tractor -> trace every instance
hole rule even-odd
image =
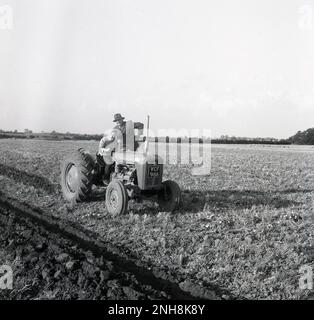
[[[149,115],[147,121],[146,135],[143,135],[144,123],[129,121],[126,122],[126,133],[123,141],[117,141],[117,147],[108,151],[111,154],[105,155],[100,159],[97,153],[95,159],[91,153],[81,147],[74,153],[65,158],[61,166],[61,186],[63,195],[66,200],[72,202],[78,202],[86,200],[91,196],[93,187],[102,187],[105,191],[105,203],[108,211],[113,217],[127,213],[128,209],[128,202],[132,199],[140,203],[143,199],[157,201],[161,210],[167,212],[172,212],[179,208],[181,200],[181,194],[180,189],[177,183],[170,180],[162,181],[163,173],[163,159],[156,154],[153,154],[148,151],[149,139],[148,135],[149,129]],[[103,168],[103,161],[110,165],[110,176],[105,176]]]

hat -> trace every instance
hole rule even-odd
[[[113,122],[117,122],[118,121],[126,119],[120,115],[122,114],[118,113],[114,115],[114,119]]]

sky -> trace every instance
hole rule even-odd
[[[312,23],[314,1],[300,0],[210,0],[92,0],[0,0],[0,130],[15,130],[52,131],[86,133],[102,133],[112,126],[113,114],[119,112],[128,119],[144,122],[149,114],[152,132],[160,130],[205,130],[215,137],[222,135],[286,138],[301,130],[314,126],[314,27]]]

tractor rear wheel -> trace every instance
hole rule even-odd
[[[181,202],[181,193],[180,188],[176,182],[169,180],[167,180],[162,183],[163,187],[158,193],[158,202],[161,209],[162,210],[166,212],[172,212],[176,210],[179,206]]]
[[[62,191],[64,198],[68,201],[82,201],[88,198],[91,192],[93,177],[93,171],[95,164],[94,160],[90,153],[89,153],[82,148],[80,148],[72,155],[65,159],[61,167],[61,185]]]
[[[128,194],[126,189],[123,183],[119,180],[112,180],[109,184],[106,190],[106,206],[108,211],[112,216],[116,216],[125,214],[127,212],[128,204]]]

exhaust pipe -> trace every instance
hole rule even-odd
[[[150,117],[151,116],[147,115],[147,120],[146,133],[145,148],[144,147],[145,153],[146,154],[148,153],[149,145],[149,123]]]

